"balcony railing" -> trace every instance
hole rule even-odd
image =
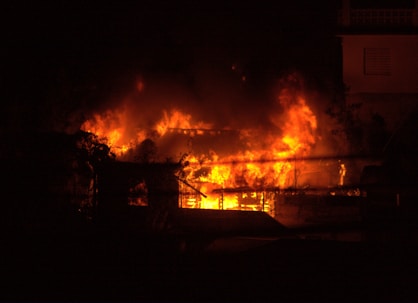
[[[348,20],[342,20],[348,16],[344,17],[344,13],[341,9],[338,13],[338,21],[339,25],[343,25],[347,26],[349,20],[349,26],[374,27],[397,27],[414,26],[414,17],[415,9],[408,9],[402,8],[400,9],[349,9],[349,15]]]

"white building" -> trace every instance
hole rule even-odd
[[[360,119],[367,123],[371,116],[377,114],[383,117],[390,131],[395,130],[414,108],[418,108],[418,0],[389,0],[381,1],[359,0],[342,0],[338,15],[339,32],[338,36],[341,40],[343,81],[347,89],[346,102],[350,104],[356,103],[361,105],[359,113]]]

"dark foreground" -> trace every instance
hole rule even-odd
[[[211,302],[295,302],[336,301],[362,302],[416,302],[418,298],[418,248],[415,241],[410,241],[414,236],[405,230],[399,231],[398,237],[389,241],[373,241],[351,242],[310,239],[301,240],[294,237],[270,238],[257,245],[247,245],[252,241],[257,242],[257,237],[246,238],[247,248],[234,251],[206,250],[213,237],[204,234],[182,235],[165,233],[157,234],[119,230],[91,226],[74,230],[65,229],[31,232],[4,233],[1,257],[2,265],[1,301],[54,302]]]
[[[288,238],[272,240],[258,246],[235,252],[211,252],[203,250],[205,241],[201,239],[189,239],[187,244],[176,235],[120,234],[116,232],[93,231],[81,233],[14,234],[12,239],[3,240],[2,255],[2,272],[1,301],[103,302],[107,301],[164,302],[221,302],[232,301],[247,302],[336,301],[397,302],[404,301],[413,302],[418,300],[417,247],[403,242],[350,242],[315,240],[301,240]]]

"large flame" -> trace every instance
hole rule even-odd
[[[281,112],[271,112],[269,127],[257,127],[241,129],[234,133],[229,133],[230,129],[215,129],[211,122],[196,121],[190,113],[174,108],[163,109],[160,116],[150,127],[134,128],[126,107],[117,110],[96,114],[82,125],[82,130],[92,132],[101,137],[106,137],[111,150],[122,160],[128,151],[133,149],[146,139],[151,139],[158,145],[164,146],[163,141],[174,135],[192,138],[221,136],[225,134],[237,134],[238,142],[225,142],[230,147],[221,151],[207,143],[199,149],[195,141],[186,140],[187,144],[172,152],[172,157],[182,159],[186,165],[180,176],[180,189],[183,193],[180,203],[181,207],[268,210],[271,206],[269,194],[280,189],[297,186],[296,164],[299,170],[302,164],[301,160],[308,155],[316,140],[317,119],[302,93],[298,91],[284,89],[278,94],[277,102],[280,106]]]
[[[264,148],[242,150],[236,153],[221,157],[212,151],[210,156],[205,154],[200,156],[191,154],[188,158],[189,166],[185,168],[186,175],[184,179],[193,184],[206,184],[200,188],[207,194],[201,197],[199,207],[208,208],[241,209],[240,201],[245,200],[249,194],[254,202],[249,204],[254,208],[261,207],[262,204],[266,205],[266,199],[263,195],[265,191],[296,186],[296,177],[294,173],[297,158],[300,166],[300,159],[308,155],[311,148],[315,142],[315,131],[317,127],[316,117],[308,106],[303,98],[299,98],[297,103],[293,104],[279,119],[285,122],[281,124],[277,121],[277,128],[271,129],[269,134],[263,130],[245,130],[241,132],[241,140],[245,141],[247,146],[256,146],[258,140],[265,140]],[[196,197],[195,197],[191,204],[195,206]]]

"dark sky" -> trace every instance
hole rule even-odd
[[[74,86],[72,91],[89,91],[86,87],[118,85],[137,73],[188,73],[192,67],[202,65],[223,68],[223,64],[239,63],[245,71],[260,82],[283,69],[303,66],[308,69],[314,62],[318,63],[318,54],[329,45],[330,38],[334,34],[336,1],[327,0],[317,1],[299,0],[286,2],[280,1],[165,1],[161,0],[137,1],[18,1],[6,0],[2,7],[3,14],[2,83],[8,103],[19,104],[14,106],[14,114],[19,115],[19,106],[25,107],[27,116],[32,109],[39,112],[43,110],[45,96],[54,93],[52,88],[67,85]]]
[[[186,48],[213,45],[224,48],[262,48],[271,47],[284,35],[299,30],[311,33],[316,30],[326,31],[334,16],[332,1],[292,1],[288,4],[281,1],[199,1],[198,5],[195,1],[116,1],[112,2],[82,1],[44,1],[38,2],[10,1],[4,5],[5,23],[5,38],[11,51],[33,52],[37,55],[74,56],[80,59],[97,59],[113,52],[133,50],[143,54],[154,52],[165,55],[169,54],[169,48]],[[82,58],[94,55],[98,58]]]

